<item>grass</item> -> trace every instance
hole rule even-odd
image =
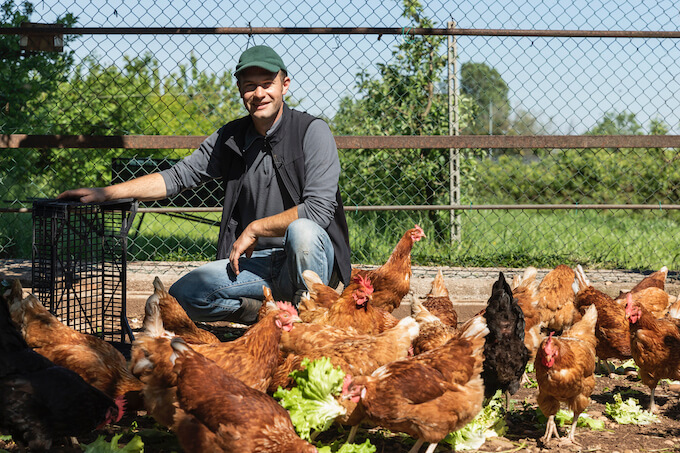
[[[471,267],[525,267],[529,265],[540,267],[553,267],[559,264],[573,265],[577,264],[605,269],[628,269],[655,270],[665,265],[672,269],[680,266],[680,238],[678,227],[678,215],[653,211],[638,213],[614,211],[561,211],[514,210],[510,211],[462,211],[461,216],[461,240],[452,243],[448,238],[448,231],[437,231],[430,219],[411,219],[395,231],[384,228],[380,217],[376,215],[371,218],[364,216],[360,223],[349,222],[354,262],[378,264],[385,260],[403,232],[417,221],[423,228],[428,237],[414,246],[413,259],[414,264]]]
[[[196,214],[196,217],[202,218],[207,222],[215,222],[216,225],[188,220],[180,217],[154,213],[138,214],[128,236],[130,239],[128,247],[130,260],[173,261],[203,261],[215,259],[216,251],[216,244],[218,238],[220,213],[206,213]]]
[[[347,212],[353,263],[380,264],[385,261],[404,232],[418,223],[428,235],[413,248],[413,263],[417,265],[434,265],[468,267],[553,267],[559,264],[576,265],[606,269],[656,270],[664,265],[672,269],[680,268],[680,213],[656,211],[604,211],[512,210],[508,211],[461,211],[461,241],[450,242],[447,212],[434,219],[426,212]],[[139,213],[129,234],[129,260],[205,261],[214,259],[219,227],[165,215],[148,213],[143,218]],[[31,258],[30,214],[0,215],[0,248],[4,257]],[[210,221],[218,221],[220,213],[199,214]]]

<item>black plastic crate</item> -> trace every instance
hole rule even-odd
[[[127,234],[136,214],[138,203],[131,199],[92,204],[86,204],[75,201],[45,199],[33,201],[33,239],[32,280],[33,292],[45,305],[47,309],[67,325],[81,332],[98,336],[114,345],[127,355],[131,343],[134,338],[126,316],[126,292]]]

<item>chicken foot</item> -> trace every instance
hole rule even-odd
[[[560,438],[556,425],[554,418],[554,415],[550,415],[548,419],[546,427],[546,431],[543,437],[541,437],[541,442],[545,445],[552,439],[553,435],[558,439]]]
[[[426,451],[426,453],[434,453],[435,450],[438,444],[439,443],[430,443]]]
[[[417,453],[424,442],[424,440],[420,439],[418,439],[414,445],[409,451],[409,453]],[[425,453],[434,453],[435,450],[439,443],[435,442],[434,443],[430,443],[427,448]]]

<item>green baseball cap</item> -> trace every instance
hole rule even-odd
[[[257,45],[249,48],[242,53],[236,66],[234,74],[236,76],[245,69],[252,67],[259,67],[264,69],[273,73],[278,73],[280,69],[288,72],[280,56],[270,47],[263,45]]]

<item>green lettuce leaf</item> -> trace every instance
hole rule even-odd
[[[333,450],[333,446],[324,446],[319,448],[319,453],[376,453],[376,447],[371,444],[369,439],[365,439],[367,440],[362,444],[350,444],[346,443],[341,446],[338,450]]]
[[[274,393],[274,397],[280,400],[280,404],[289,411],[292,422],[302,439],[311,440],[310,435],[311,431],[323,431],[329,428],[335,418],[346,413],[346,409],[340,405],[333,395],[337,394],[341,391],[345,373],[339,368],[333,368],[329,358],[325,357],[312,361],[304,359],[302,363],[304,369],[300,371],[295,371],[291,374],[297,386],[290,390],[280,388]]]
[[[628,398],[624,403],[620,394],[614,394],[614,404],[606,403],[605,408],[605,413],[620,424],[629,424],[644,425],[658,421],[658,417],[650,412],[642,409],[637,400],[633,398]]]
[[[525,372],[527,373],[531,373],[535,372],[535,366],[533,361],[529,361],[526,366],[525,368]]]
[[[596,431],[606,429],[603,421],[594,419],[586,412],[581,413],[577,422],[577,427],[581,427]],[[573,411],[561,409],[555,414],[555,421],[557,425],[561,427],[566,425],[570,425],[573,421]],[[541,410],[537,408],[536,411],[536,415],[539,422],[544,425],[547,423],[547,417],[543,414]]]
[[[118,446],[118,441],[123,434],[118,434],[113,436],[112,440],[109,442],[105,441],[105,436],[101,435],[93,442],[83,446],[83,448],[85,453],[143,453],[144,449],[144,445],[142,439],[136,434],[124,447],[120,448]]]
[[[444,441],[453,446],[455,450],[475,450],[481,447],[485,442],[487,438],[498,436],[503,436],[507,430],[507,426],[505,420],[502,399],[502,392],[499,390],[489,401],[487,405],[483,407],[479,414],[460,430],[448,434]]]

